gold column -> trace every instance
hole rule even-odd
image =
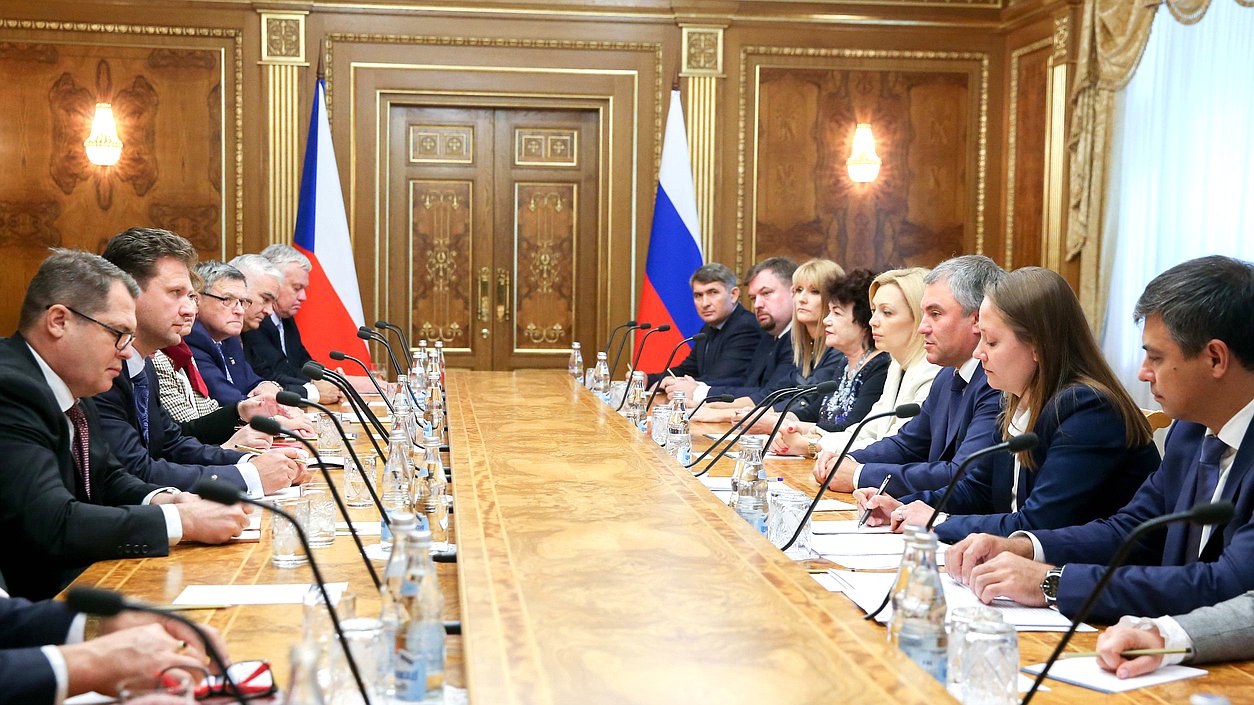
[[[723,78],[723,27],[681,25],[683,50],[681,75],[687,79],[688,90],[686,112],[687,130],[701,236],[701,247],[707,261],[713,260],[716,177],[717,160],[716,155],[717,95],[718,81]]]
[[[1068,187],[1067,173],[1068,169],[1067,128],[1066,124],[1070,67],[1068,59],[1070,28],[1070,16],[1064,15],[1056,18],[1053,39],[1053,51],[1048,64],[1048,84],[1046,102],[1045,182],[1042,250],[1044,266],[1055,271],[1061,271],[1064,259]]]
[[[290,243],[295,225],[300,174],[300,150],[299,139],[301,94],[300,68],[309,66],[305,60],[305,12],[262,12],[260,16],[262,32],[261,65],[265,66],[267,97],[267,141],[268,145],[267,200],[267,243]]]

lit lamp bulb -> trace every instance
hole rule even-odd
[[[123,146],[117,134],[116,125],[110,103],[97,103],[90,136],[84,142],[86,154],[91,163],[101,166],[112,166],[119,161]]]
[[[858,123],[855,130],[851,155],[846,162],[849,176],[852,181],[860,183],[868,183],[874,181],[877,177],[882,163],[875,151],[874,139],[870,123]]]

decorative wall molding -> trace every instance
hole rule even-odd
[[[1018,116],[1019,64],[1023,56],[1056,45],[1057,33],[1055,36],[1042,39],[1012,51],[1009,70],[1010,84],[1007,100],[1009,108],[1008,123],[1008,139],[1006,193],[1005,235],[1004,258],[1003,266],[1008,269],[1013,269],[1015,228],[1015,214],[1016,192],[1015,183],[1017,167],[1017,136]]]

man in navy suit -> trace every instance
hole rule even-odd
[[[772,257],[754,265],[745,276],[746,286],[757,322],[766,335],[761,337],[743,377],[698,381],[689,376],[670,381],[667,392],[684,391],[689,405],[694,405],[709,396],[729,394],[737,398],[745,396],[759,403],[765,395],[764,389],[786,386],[797,370],[793,358],[790,332],[791,328],[793,301],[791,290],[792,276],[797,267],[796,263],[786,257]]]
[[[159,403],[159,384],[150,357],[161,348],[177,344],[184,321],[194,310],[189,266],[195,263],[196,252],[188,240],[164,230],[133,228],[110,239],[103,256],[135,279],[141,291],[136,300],[136,335],[132,345],[135,354],[127,359],[124,373],[115,378],[111,389],[96,397],[104,433],[114,453],[130,473],[146,481],[189,491],[202,479],[220,479],[258,498],[307,479],[307,472],[296,460],[298,453],[294,449],[276,450],[255,456],[204,443],[185,435]],[[228,443],[230,448],[237,442],[252,447],[269,446],[270,438],[246,428],[236,433]],[[221,307],[220,302],[210,299],[205,305]]]
[[[1254,434],[1248,433],[1254,413],[1254,264],[1214,255],[1179,264],[1152,280],[1138,301],[1134,316],[1144,323],[1142,339],[1145,355],[1139,375],[1166,413],[1177,420],[1167,438],[1162,463],[1127,504],[1113,516],[1079,526],[1030,533],[1016,532],[1006,539],[977,533],[947,550],[947,570],[986,602],[1003,595],[1026,605],[1054,605],[1065,614],[1075,615],[1125,537],[1141,522],[1205,502],[1225,500],[1235,504],[1235,515],[1228,524],[1206,528],[1178,522],[1141,540],[1127,564],[1115,572],[1091,615],[1097,621],[1113,622],[1125,613],[1152,617],[1185,612],[1234,597],[1254,588],[1254,441]]]
[[[284,385],[271,380],[264,379],[255,372],[248,361],[239,338],[243,323],[243,315],[249,304],[245,277],[239,270],[220,262],[208,262],[197,265],[197,272],[202,278],[200,308],[192,331],[185,339],[193,353],[196,363],[209,391],[209,395],[223,405],[234,405],[246,398],[258,394],[274,394],[282,390],[292,391],[304,397],[307,391],[306,386],[294,384]]]
[[[20,598],[9,598],[0,590],[0,701],[30,704],[61,703],[66,697],[94,691],[113,695],[119,681],[132,677],[149,676],[168,668],[200,668],[205,663],[197,634],[181,623],[131,611],[108,619],[97,619],[74,613],[63,602],[45,601],[32,603]],[[224,646],[216,630],[203,624],[210,637],[225,656]],[[87,630],[93,638],[85,640]]]
[[[660,383],[662,391],[669,391],[670,385],[687,376],[699,381],[710,379],[727,380],[743,380],[759,342],[765,336],[753,313],[738,304],[739,290],[735,273],[720,263],[711,263],[698,268],[690,278],[694,301],[698,314],[705,323],[700,332],[706,335],[706,339],[696,342],[688,357],[665,372],[649,375],[648,382],[650,386]]]
[[[893,476],[885,491],[893,497],[947,486],[962,459],[993,444],[1002,395],[988,385],[983,369],[973,355],[979,341],[978,312],[986,289],[1006,275],[989,257],[970,255],[945,260],[927,274],[921,305],[923,318],[918,327],[929,362],[946,368],[937,374],[919,415],[908,422],[896,433],[849,455],[836,470],[830,489],[848,493],[860,487],[879,487],[886,476]],[[815,479],[821,482],[830,471],[838,453],[822,452],[815,463]]]

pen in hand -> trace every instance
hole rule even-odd
[[[892,478],[891,474],[885,476],[880,486],[875,494],[872,498],[877,497],[884,493],[885,490]],[[868,506],[864,512],[857,525],[859,529],[863,528],[866,522],[869,518],[873,510]]]

